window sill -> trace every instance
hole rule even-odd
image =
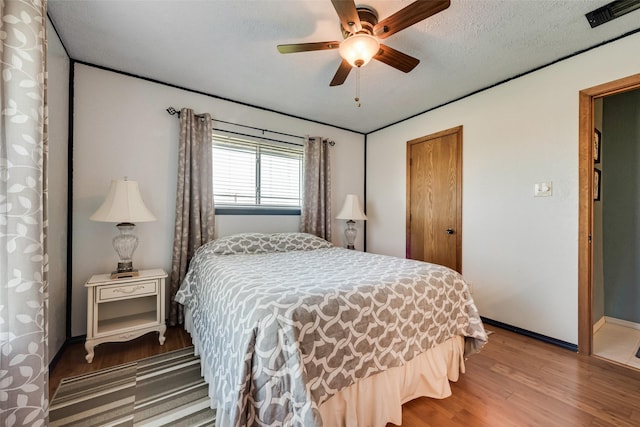
[[[215,215],[284,215],[299,216],[301,212],[300,208],[258,207],[215,207]]]

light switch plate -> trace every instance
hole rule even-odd
[[[553,182],[550,181],[546,182],[536,183],[534,186],[534,197],[544,197],[551,196],[552,194],[552,183]]]

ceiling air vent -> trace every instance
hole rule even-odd
[[[630,12],[640,8],[640,0],[617,0],[588,13],[585,15],[591,27],[593,28],[610,21]]]

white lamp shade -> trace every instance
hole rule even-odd
[[[351,66],[358,67],[365,65],[377,54],[380,49],[380,44],[376,37],[366,34],[355,34],[342,41],[338,52]]]
[[[337,219],[356,220],[367,220],[367,218],[363,211],[357,196],[353,194],[347,194],[344,204],[342,208],[336,217]]]
[[[126,180],[112,180],[110,188],[105,200],[95,213],[89,218],[94,221],[121,223],[134,223],[155,221],[156,217],[148,210],[143,201],[136,181],[130,181]]]

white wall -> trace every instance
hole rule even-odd
[[[48,329],[49,343],[49,362],[53,359],[66,340],[67,262],[67,180],[68,130],[69,60],[61,43],[49,21],[47,20],[48,47],[47,52],[48,82],[48,109],[49,119],[48,134],[49,138],[48,177],[49,198],[48,215],[48,249],[49,271],[48,275],[49,285]]]
[[[337,213],[347,192],[363,196],[364,180],[364,139],[362,135],[166,86],[76,63],[75,73],[73,179],[73,283],[72,336],[86,333],[86,291],[83,285],[91,275],[113,271],[118,260],[110,242],[117,231],[114,224],[91,222],[88,218],[102,202],[112,179],[124,177],[138,181],[146,205],[158,218],[156,222],[138,224],[136,229],[140,242],[134,256],[134,267],[140,269],[160,267],[170,270],[175,211],[177,149],[179,133],[179,120],[165,111],[168,106],[193,108],[197,112],[210,112],[213,118],[297,135],[323,136],[336,141],[332,151],[333,172],[332,179],[333,210]],[[222,236],[240,231],[297,231],[299,217],[276,217],[242,216],[241,218],[217,217],[217,235]],[[333,220],[334,244],[341,244],[342,222]]]
[[[369,135],[367,141],[367,250],[404,257],[405,241],[406,141],[463,124],[463,275],[474,284],[474,298],[482,316],[572,343],[577,343],[578,133],[578,91],[640,72],[640,33],[587,52],[388,128]],[[533,198],[534,183],[552,180],[554,193],[551,197]]]

